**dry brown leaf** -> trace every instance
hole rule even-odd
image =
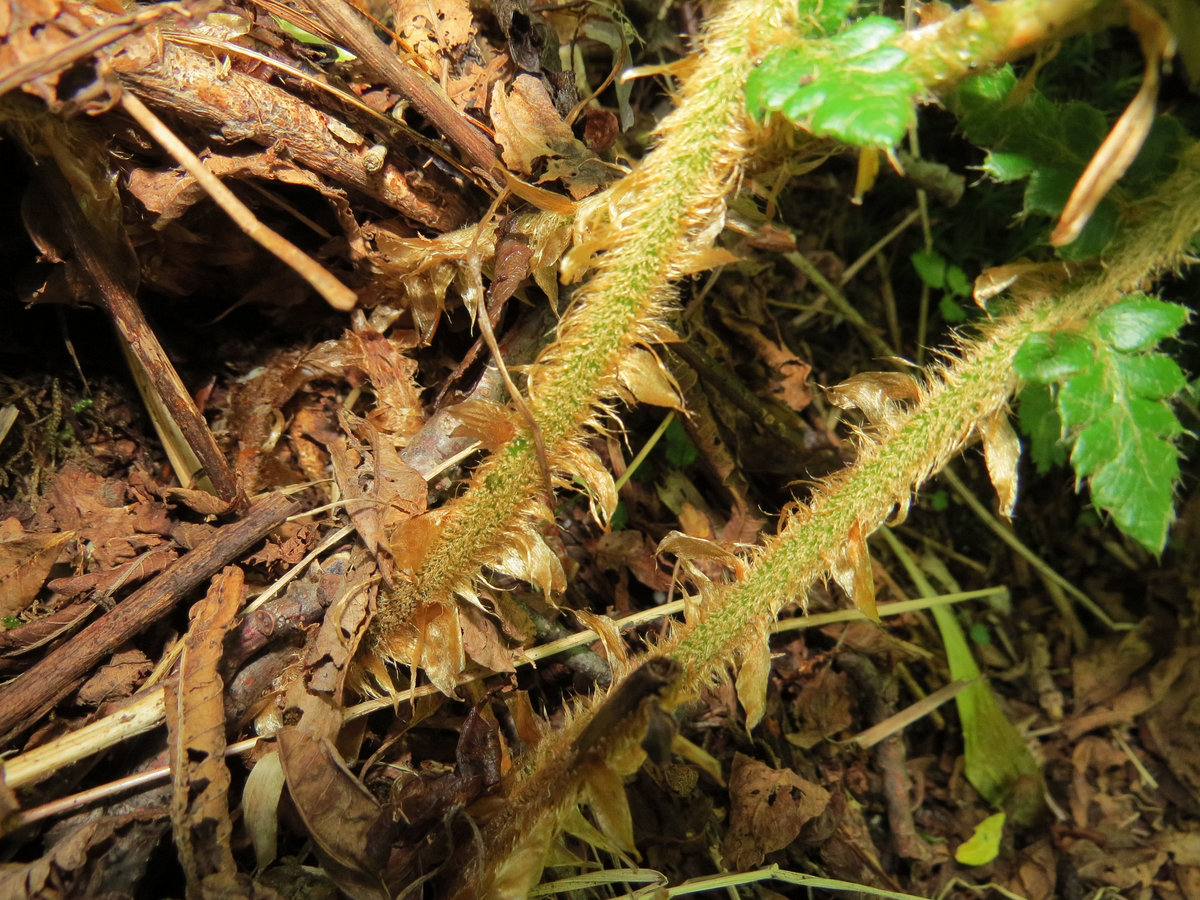
[[[539,185],[556,180],[561,181],[573,199],[577,201],[594,194],[624,174],[624,171],[608,164],[596,157],[580,141],[570,147],[574,154],[564,157],[555,157],[548,160],[545,174],[537,180]],[[716,257],[722,257],[722,263],[727,254],[717,254],[710,256],[711,264],[705,268],[718,264]]]
[[[743,317],[727,314],[722,316],[722,321],[733,328],[749,342],[758,356],[767,367],[773,393],[787,406],[798,412],[808,407],[812,401],[812,389],[809,379],[812,369],[811,365],[803,361],[784,345],[770,339],[763,332],[760,326]]]
[[[678,513],[679,522],[684,532],[690,536],[704,540],[715,540],[716,536],[709,518],[704,512],[696,507],[689,501],[685,500]]]
[[[344,192],[328,185],[312,172],[281,158],[277,147],[265,150],[239,156],[209,155],[203,160],[205,168],[222,179],[248,179],[272,181],[310,188],[322,194],[334,207],[343,223],[354,221]],[[127,182],[129,190],[156,219],[152,226],[161,230],[180,217],[192,206],[207,199],[208,194],[186,170],[177,167],[158,170],[137,167],[130,173]]]
[[[44,534],[28,534],[17,519],[11,518],[0,522],[0,617],[16,616],[28,607],[42,587],[64,544],[75,536],[73,531]]]
[[[767,853],[782,849],[794,841],[805,823],[824,813],[831,797],[825,789],[802,778],[790,769],[774,769],[739,752],[735,756],[729,781],[731,807],[729,828],[721,847],[722,856],[733,870],[744,871],[760,865]]]
[[[376,587],[370,576],[371,563],[355,567],[352,563],[348,568],[354,579],[343,572],[322,576],[322,590],[335,598],[315,634],[310,639],[301,662],[296,668],[301,673],[291,679],[282,708],[299,713],[298,731],[316,738],[336,740],[342,732],[344,684],[353,655],[365,630]],[[243,797],[248,828],[260,863],[274,855],[277,831],[276,813],[284,782],[282,761],[277,752],[267,754],[252,771]]]
[[[493,87],[489,111],[504,163],[516,173],[527,176],[538,174],[544,161],[544,173],[537,183],[561,179],[574,199],[578,200],[591,194],[614,178],[617,172],[599,159],[577,138],[555,108],[553,101],[540,80],[530,74],[521,74],[514,79],[508,91],[499,80]]]
[[[655,547],[642,532],[630,528],[619,531],[611,531],[602,535],[597,539],[593,548],[597,565],[603,569],[617,571],[627,568],[639,582],[653,590],[666,592],[670,589],[672,580],[670,570],[665,570],[659,565]]]
[[[1151,642],[1150,623],[1146,620],[1136,630],[1100,639],[1084,652],[1076,654],[1071,659],[1074,705],[1076,713],[1085,712],[1098,704],[1108,702],[1128,687],[1135,673],[1153,660],[1157,653]]]
[[[375,467],[373,457],[363,448],[355,448],[345,438],[339,438],[327,445],[330,456],[332,475],[347,512],[364,546],[375,556],[388,547],[388,541],[382,526],[383,511],[373,491]]]
[[[372,577],[369,565],[360,565],[342,584],[343,592],[331,605],[314,640],[306,650],[304,662],[308,697],[319,697],[322,705],[327,705],[337,711],[337,726],[342,722],[340,712],[344,699],[345,683],[351,661],[364,634],[374,602],[377,584]],[[315,728],[306,728],[312,733],[335,738],[336,730],[331,733]],[[294,704],[309,713],[303,701]]]
[[[4,4],[6,21],[0,48],[0,73],[11,74],[21,65],[35,65],[39,61],[53,61],[56,53],[67,52],[77,36],[100,27],[108,17],[103,15],[102,5],[58,0],[22,0]],[[78,57],[67,57],[47,69],[31,71],[16,84],[8,85],[5,90],[17,87],[43,101],[51,112],[60,113],[66,108],[78,108],[79,99],[75,90],[64,91],[61,99],[57,88],[60,77],[78,61]],[[91,87],[79,86],[78,93],[106,108],[114,102],[102,83]]]
[[[1049,839],[1044,839],[1019,851],[1016,864],[1016,887],[1020,894],[1028,900],[1052,900],[1056,897],[1057,875],[1057,854]]]
[[[375,330],[367,328],[349,333],[345,339],[354,352],[347,361],[361,368],[368,378],[377,401],[369,417],[372,424],[382,433],[401,446],[422,427],[424,416],[419,387],[416,382],[417,362],[404,352],[412,347],[413,341],[387,337]]]
[[[389,0],[393,19],[400,34],[419,56],[436,63],[438,56],[447,54],[452,48],[464,45],[472,39],[472,17],[469,5],[465,0]]]
[[[94,612],[99,604],[91,602],[85,602],[70,605],[47,615],[41,616],[28,623],[0,632],[0,658],[16,657],[46,644],[71,630]]]
[[[561,155],[577,141],[569,126],[563,121],[542,83],[532,75],[522,74],[516,77],[507,92],[502,83],[497,82],[493,89],[490,110],[497,143],[502,147],[502,159],[510,169],[520,174],[533,175],[537,161]]]
[[[112,569],[138,557],[143,551],[162,545],[173,527],[165,505],[141,495],[123,480],[104,478],[73,463],[67,463],[59,472],[39,508],[38,519],[47,516],[63,531],[74,531],[78,540],[87,542],[91,549],[89,564],[100,570]]]
[[[1062,724],[1062,732],[1068,740],[1074,740],[1092,729],[1118,724],[1127,724],[1161,702],[1176,684],[1190,661],[1200,655],[1200,646],[1179,647],[1167,658],[1156,663],[1147,673],[1133,681],[1131,686],[1105,703],[1097,705],[1086,713],[1074,715]]]
[[[289,794],[316,848],[324,870],[342,890],[352,897],[374,900],[390,900],[391,895],[381,878],[390,852],[394,826],[391,817],[348,769],[329,739],[313,735],[288,726],[277,734],[281,764],[286,776]]]
[[[141,882],[151,853],[158,848],[168,824],[164,816],[146,815],[147,811],[140,810],[127,815],[103,816],[69,830],[41,858],[25,863],[12,862],[0,867],[0,898],[99,897],[129,896],[129,885]],[[122,866],[107,865],[114,851],[119,851]]]
[[[1184,669],[1180,677],[1165,693],[1161,702],[1152,708],[1144,717],[1145,728],[1153,739],[1154,750],[1164,761],[1174,778],[1189,789],[1195,801],[1200,802],[1200,730],[1197,726],[1197,712],[1200,708],[1200,658],[1192,658]]]
[[[986,464],[990,479],[997,492],[999,511],[1006,519],[1011,519],[1018,493],[1018,465],[1020,457],[1020,442],[1011,422],[1007,410],[1002,409],[983,421],[979,427]]]
[[[799,694],[790,704],[798,714],[805,727],[801,731],[784,736],[789,742],[806,750],[810,749],[823,740],[848,729],[854,724],[851,709],[849,675],[824,667],[803,683]]]
[[[179,679],[167,685],[165,705],[169,734],[173,796],[171,806],[174,839],[187,880],[189,897],[216,897],[246,894],[246,886],[240,878],[231,848],[232,825],[228,807],[229,771],[223,759],[226,745],[223,683],[218,672],[222,652],[223,640],[243,600],[243,574],[241,569],[230,565],[215,578],[205,598],[194,608],[181,656]]]
[[[135,648],[114,654],[77,692],[76,699],[81,705],[96,707],[103,703],[121,699],[130,696],[154,668],[154,663],[142,652]]]

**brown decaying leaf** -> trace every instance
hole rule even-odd
[[[311,188],[324,196],[334,208],[342,224],[353,227],[354,219],[344,192],[328,186],[314,173],[280,157],[277,148],[273,147],[263,151],[237,156],[211,155],[205,159],[205,167],[215,175],[224,179],[258,179]],[[150,213],[158,215],[153,227],[161,230],[180,217],[194,204],[205,201],[208,195],[192,176],[180,167],[158,170],[137,168],[130,173],[127,184],[130,191]]]
[[[1144,719],[1145,730],[1152,739],[1152,748],[1166,763],[1174,777],[1190,791],[1193,801],[1200,804],[1200,729],[1195,728],[1196,710],[1200,708],[1200,660],[1191,658],[1177,682],[1163,695],[1162,700],[1147,713]]]
[[[1062,726],[1062,732],[1068,740],[1073,740],[1093,729],[1113,725],[1129,723],[1161,702],[1173,690],[1177,690],[1181,676],[1192,659],[1200,655],[1200,646],[1180,646],[1168,657],[1156,663],[1142,676],[1134,680],[1128,688],[1105,702],[1085,712],[1081,711],[1066,720]]]
[[[473,38],[471,9],[465,0],[391,0],[388,4],[400,36],[416,54],[432,63],[435,72],[440,68],[439,57],[448,55],[452,49],[468,43]]]
[[[240,568],[228,566],[215,578],[206,597],[194,609],[181,656],[179,679],[167,685],[165,705],[168,727],[173,789],[171,812],[174,838],[186,877],[189,897],[214,897],[246,894],[246,886],[240,881],[230,845],[232,829],[228,805],[230,774],[223,757],[226,745],[223,685],[218,672],[224,635],[232,623],[243,598],[243,574]]]
[[[760,865],[766,854],[784,848],[795,839],[806,822],[822,814],[829,804],[830,796],[825,789],[802,778],[790,769],[774,769],[739,752],[735,756],[729,781],[731,808],[729,829],[721,846],[721,854],[733,870],[744,871]]]
[[[165,505],[149,498],[128,482],[117,479],[106,479],[73,463],[68,463],[60,471],[38,509],[35,522],[51,521],[61,531],[74,531],[78,540],[87,542],[91,550],[89,562],[98,570],[112,569],[139,556],[143,551],[163,544],[172,529]]]
[[[480,665],[493,672],[515,672],[513,655],[497,624],[483,611],[471,604],[465,604],[460,609],[460,624],[462,628],[463,649],[466,656]]]
[[[54,612],[40,617],[30,622],[5,631],[0,631],[0,658],[16,657],[42,646],[73,629],[94,612],[99,604],[90,602],[72,604]]]
[[[159,811],[140,810],[126,815],[105,816],[85,823],[67,832],[39,859],[25,863],[9,863],[0,869],[0,897],[12,898],[128,896],[130,885],[140,883],[150,855],[159,845],[166,826],[165,816]],[[114,853],[119,856],[122,865],[108,865]]]
[[[381,880],[391,846],[393,827],[391,817],[347,768],[330,740],[288,726],[277,734],[280,758],[287,777],[288,790],[320,857],[323,869],[348,896],[368,900],[390,900],[391,894]]]
[[[366,626],[368,611],[374,604],[375,586],[371,578],[371,563],[364,557],[356,567],[353,555],[350,564],[336,574],[332,572],[322,578],[322,589],[334,598],[316,634],[312,636],[295,671],[304,675],[291,678],[282,706],[284,710],[298,711],[301,717],[295,730],[316,738],[337,740],[343,725],[344,685],[350,663]],[[276,843],[277,825],[276,812],[286,772],[293,779],[303,777],[303,772],[287,772],[297,761],[281,757],[279,751],[273,751],[262,757],[251,774],[246,793],[243,797],[248,825],[260,864],[273,858]],[[260,726],[260,733],[268,728],[264,721]]]
[[[344,440],[333,441],[328,446],[334,478],[346,503],[347,510],[364,543],[377,558],[382,571],[390,575],[390,561],[378,555],[388,551],[389,536],[404,522],[425,512],[427,501],[427,485],[425,479],[401,458],[395,446],[395,439],[382,433],[368,422],[363,421],[361,431],[365,433],[370,446],[351,450]],[[343,413],[344,423],[352,427],[354,423],[348,414]]]
[[[1154,645],[1149,622],[1143,622],[1135,629],[1122,634],[1105,637],[1095,642],[1084,652],[1076,654],[1071,659],[1072,685],[1075,713],[1085,712],[1100,704],[1107,703],[1127,688],[1137,672],[1155,659],[1159,652]]]
[[[272,752],[266,754],[257,761],[247,778],[242,794],[241,802],[244,823],[254,848],[258,868],[262,870],[275,860],[277,855],[278,833],[277,812],[285,777],[278,752]]]
[[[759,359],[766,365],[774,394],[791,409],[798,412],[808,407],[812,401],[812,388],[809,382],[809,376],[812,370],[811,365],[801,360],[786,346],[767,337],[757,323],[745,317],[726,312],[721,317],[723,322],[744,337],[753,347]]]
[[[518,174],[533,175],[536,161],[559,155],[570,149],[577,140],[569,127],[554,108],[553,102],[542,83],[533,75],[521,74],[514,81],[508,91],[499,82],[494,86],[490,106],[490,113],[505,164]]]
[[[789,742],[807,751],[823,740],[850,728],[854,721],[851,712],[849,675],[824,666],[815,673],[814,677],[804,683],[791,705],[799,716],[804,726],[801,731],[784,735]]]
[[[555,108],[553,101],[540,80],[531,75],[521,74],[514,79],[508,91],[498,80],[492,91],[489,111],[505,164],[515,172],[525,175],[536,175],[541,162],[545,160],[545,170],[538,183],[560,179],[575,200],[587,197],[612,180],[618,172],[601,161],[577,138]]]
[[[0,616],[8,617],[18,615],[29,605],[42,587],[64,544],[74,536],[73,531],[44,534],[27,534],[18,519],[11,518],[0,522]]]
[[[114,654],[77,692],[76,699],[81,704],[94,707],[130,696],[154,668],[154,663],[141,651],[135,648]]]
[[[21,65],[35,65],[40,60],[52,59],[54,54],[66,51],[78,36],[91,32],[108,19],[104,12],[117,12],[112,9],[105,10],[103,3],[63,2],[59,0],[22,0],[22,3],[5,3],[3,40],[0,44],[0,73],[14,73]],[[43,101],[51,111],[62,112],[64,107],[77,108],[79,98],[59,99],[58,81],[76,59],[65,59],[48,71],[31,71],[18,81],[21,90]],[[95,101],[107,100],[107,106],[112,102],[107,89],[101,84],[94,84],[80,92]],[[18,87],[14,84],[5,87]]]

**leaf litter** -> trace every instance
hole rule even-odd
[[[493,562],[471,603],[431,603],[412,611],[406,636],[390,650],[408,671],[362,661],[379,595],[412,576],[440,529],[439,509],[469,475],[473,454],[508,442],[521,422],[499,401],[494,360],[479,350],[463,307],[471,251],[488,258],[501,348],[511,369],[531,364],[549,327],[534,306],[570,302],[554,268],[572,241],[570,222],[473,225],[487,207],[479,182],[417,144],[370,157],[413,113],[354,60],[334,64],[267,15],[274,3],[234,9],[227,55],[172,38],[197,24],[156,22],[166,9],[124,16],[114,3],[17,3],[0,42],[0,72],[48,58],[99,24],[127,43],[102,51],[133,91],[164,97],[207,165],[356,285],[364,308],[339,318],[308,303],[302,284],[217,222],[195,180],[109,114],[89,125],[120,150],[105,159],[131,211],[118,239],[139,253],[141,283],[165,298],[161,317],[192,382],[244,492],[295,490],[315,517],[281,526],[190,597],[192,611],[151,622],[8,744],[18,756],[55,749],[62,735],[161,689],[168,736],[86,766],[75,757],[42,782],[5,789],[0,894],[23,896],[143,895],[166,852],[177,854],[183,880],[160,890],[190,896],[295,896],[309,888],[353,896],[439,895],[479,827],[504,812],[506,779],[547,732],[571,726],[576,699],[619,676],[667,626],[618,624],[688,592],[688,616],[704,616],[705,584],[732,577],[777,511],[854,451],[830,413],[844,398],[866,415],[860,428],[886,427],[916,395],[907,374],[853,375],[826,398],[817,385],[865,368],[865,351],[833,326],[809,339],[772,302],[813,299],[753,241],[701,257],[680,272],[723,267],[688,306],[686,341],[638,349],[620,372],[622,399],[687,411],[671,448],[651,448],[617,496],[606,472],[623,470],[654,424],[636,407],[578,452],[577,467],[593,496],[568,497]],[[1017,595],[1013,611],[963,608],[957,645],[982,657],[1012,765],[1023,745],[1036,745],[1033,825],[999,828],[1006,791],[978,785],[953,713],[919,720],[895,737],[900,753],[867,752],[843,739],[870,727],[901,692],[910,702],[965,672],[946,664],[923,612],[889,618],[887,641],[863,622],[830,626],[746,650],[734,681],[707,689],[681,729],[658,706],[661,689],[608,697],[612,716],[645,718],[645,738],[615,765],[588,751],[607,737],[585,729],[575,762],[590,769],[585,804],[548,858],[554,874],[643,862],[671,882],[776,864],[885,890],[960,897],[987,883],[1032,900],[1108,889],[1130,897],[1200,898],[1198,654],[1186,631],[1161,619],[1191,620],[1195,569],[1165,567],[1128,631],[1099,635],[1079,654],[1033,573],[919,500],[903,540],[956,560],[979,586],[1001,578]],[[0,671],[14,676],[226,526],[239,508],[177,487],[146,433],[116,437],[114,423],[64,416],[62,401],[40,395],[24,416],[79,425],[39,435],[27,420],[0,450],[8,486],[20,461],[40,454],[48,476],[0,503]],[[623,17],[596,10],[434,0],[370,10],[398,25],[397,46],[437,83],[454,110],[486,125],[510,174],[581,202],[619,177],[643,150],[657,97],[624,84],[572,120],[582,87],[596,88],[634,52]],[[897,560],[856,532],[830,573],[868,616],[906,597]],[[21,91],[55,110],[103,111],[114,85],[84,67],[33,69]],[[1052,539],[1075,506],[1062,502],[1040,526],[1047,551],[1069,553],[1093,591],[1126,594],[1134,578],[1118,559]],[[1015,434],[1000,416],[983,433],[987,475],[1011,514],[1016,482]],[[172,785],[89,799],[90,813],[43,809],[56,799],[167,763]],[[1049,636],[1043,675],[1070,698],[1063,716],[1048,715],[1021,649],[1031,629]],[[569,653],[527,663],[564,623],[582,637]],[[27,299],[67,299],[72,277],[45,273]],[[376,114],[326,107],[305,78],[346,94]],[[281,576],[293,579],[276,600],[241,619],[237,610]],[[354,543],[321,551],[323,535],[353,525]],[[60,340],[43,315],[30,341],[43,348]],[[12,352],[17,384],[34,385],[29,357]],[[813,207],[815,223],[845,238],[829,210]],[[162,72],[190,73],[204,89],[187,92]],[[84,371],[112,364],[93,347],[83,347]],[[807,601],[813,611],[842,605],[824,588]],[[194,314],[182,309],[203,284],[216,288]],[[258,739],[241,762],[225,753],[241,737]],[[371,693],[382,694],[368,717],[346,714]],[[896,813],[924,851],[905,852]],[[622,519],[602,530],[587,506]],[[1181,528],[1195,530],[1195,503],[1186,504]],[[237,53],[252,49],[305,74]],[[160,62],[138,56],[165,38]]]

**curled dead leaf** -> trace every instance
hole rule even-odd
[[[739,752],[735,756],[729,781],[729,792],[731,805],[729,830],[721,846],[721,854],[732,869],[743,871],[761,865],[766,853],[782,849],[795,840],[804,824],[822,814],[830,802],[830,794],[823,788],[802,778],[790,769],[774,769]]]

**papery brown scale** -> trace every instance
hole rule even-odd
[[[1021,448],[1019,439],[1011,423],[1007,409],[1002,409],[980,423],[979,430],[990,480],[997,491],[999,511],[1005,518],[1011,519],[1018,493],[1018,466]]]

